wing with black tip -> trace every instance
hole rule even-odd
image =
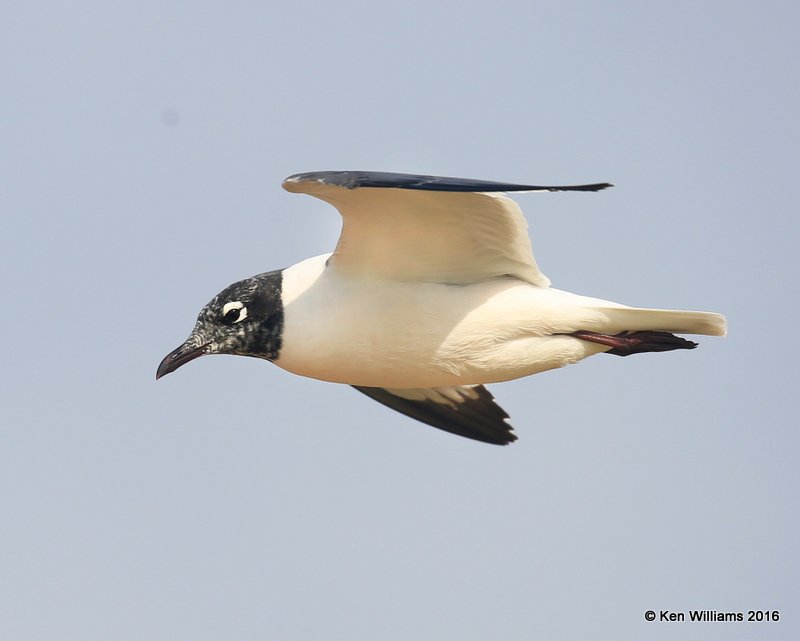
[[[442,430],[471,439],[491,444],[506,445],[518,439],[507,421],[509,416],[495,401],[491,393],[482,385],[413,389],[390,389],[370,387],[352,386],[357,390],[384,405],[417,420]]]
[[[549,281],[539,270],[534,259],[525,220],[517,204],[501,192],[514,191],[596,191],[609,187],[608,183],[554,186],[528,185],[466,179],[379,172],[334,171],[297,174],[286,179],[283,185],[288,191],[312,195],[334,205],[343,217],[343,229],[337,246],[330,260],[330,266],[356,277],[373,277],[409,282],[435,282],[461,285],[503,276],[512,276],[542,287],[549,286]]]

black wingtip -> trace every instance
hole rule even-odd
[[[552,191],[590,191],[594,192],[603,190],[614,186],[613,184],[604,182],[605,183],[597,183],[582,185],[568,186],[551,188]]]
[[[470,387],[475,397],[465,397],[456,406],[438,403],[428,400],[410,400],[397,395],[386,389],[373,387],[353,386],[357,390],[383,405],[428,425],[459,436],[489,444],[505,446],[517,441],[517,435],[513,432],[513,428],[507,421],[509,416],[496,402],[492,394],[482,385]]]

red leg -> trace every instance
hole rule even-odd
[[[582,330],[569,334],[579,339],[611,347],[606,353],[624,356],[639,353],[669,351],[677,349],[694,349],[698,344],[674,335],[668,332],[656,331],[646,331],[622,332],[616,335],[609,335]]]

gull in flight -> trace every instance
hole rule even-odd
[[[518,206],[505,191],[594,192],[612,186],[607,183],[558,186],[542,186],[384,172],[326,171],[291,175],[282,185],[289,192],[309,194],[334,206],[344,219],[336,250],[282,269],[253,276],[226,287],[203,308],[187,341],[165,357],[157,369],[157,379],[204,354],[232,354],[266,359],[295,374],[348,385],[396,411],[440,429],[482,442],[505,445],[517,439],[504,412],[484,385],[515,379],[571,364],[598,353],[622,355],[695,348],[697,344],[674,334],[725,335],[725,317],[709,312],[636,308],[552,288],[534,260],[526,222]]]

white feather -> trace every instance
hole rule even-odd
[[[329,254],[306,260],[286,270],[283,277],[284,335],[278,365],[300,375],[354,385],[391,388],[421,388],[479,384],[509,380],[570,364],[596,353],[606,351],[606,347],[565,335],[580,330],[614,334],[623,331],[657,330],[716,335],[724,334],[724,318],[713,313],[636,309],[555,289],[538,287],[514,278],[498,278],[465,286],[418,282],[400,282],[378,278],[355,278],[327,262]]]
[[[427,191],[390,188],[366,188],[350,189],[314,181],[286,181],[283,187],[290,191],[310,194],[335,206],[343,217],[342,232],[330,264],[353,278],[382,278],[394,281],[466,284],[509,274],[537,286],[547,287],[550,281],[539,271],[533,256],[526,222],[517,203],[501,193]]]

